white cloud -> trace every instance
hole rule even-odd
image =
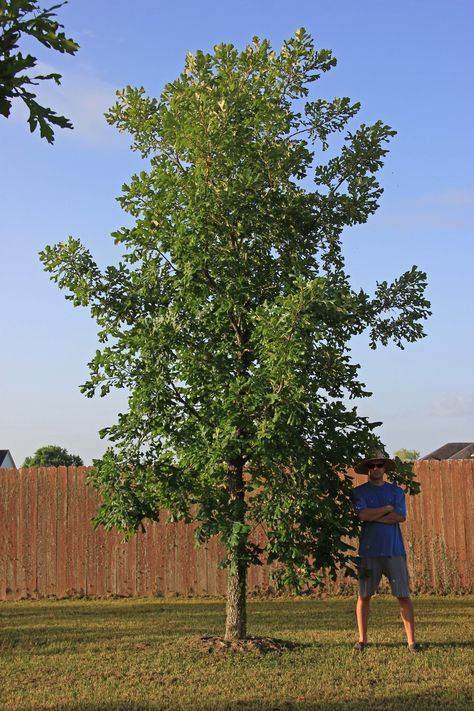
[[[474,415],[474,396],[470,395],[450,395],[435,403],[433,402],[431,414],[438,417],[450,417],[469,416]]]
[[[41,81],[36,88],[37,99],[41,105],[49,107],[58,114],[65,116],[73,123],[74,131],[55,129],[56,136],[91,146],[113,147],[117,145],[123,145],[124,139],[113,126],[109,126],[104,118],[104,114],[116,101],[115,91],[119,88],[94,76],[92,72],[84,71],[58,71],[55,67],[39,62],[34,72],[38,74],[45,74],[57,72],[63,75],[60,86],[51,81]],[[12,111],[12,120],[24,123],[27,119],[27,109],[17,100]]]

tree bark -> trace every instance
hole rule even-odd
[[[231,641],[245,639],[247,634],[246,613],[246,596],[247,570],[248,564],[245,558],[247,540],[245,534],[234,547],[231,553],[231,565],[228,572],[225,639]],[[228,488],[230,499],[233,505],[233,521],[245,524],[245,503],[243,477],[243,460],[230,464],[228,472]]]
[[[247,634],[246,599],[247,565],[242,563],[237,566],[236,571],[229,570],[227,589],[226,616],[226,620],[225,639],[231,641],[245,639]]]

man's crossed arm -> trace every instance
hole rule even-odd
[[[387,505],[380,507],[366,508],[358,512],[359,520],[367,522],[371,522],[375,521],[381,523],[391,524],[405,522],[405,517],[394,511],[394,507],[388,503]]]

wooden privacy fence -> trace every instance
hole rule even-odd
[[[226,571],[218,568],[221,550],[215,540],[199,548],[195,547],[192,526],[182,523],[167,523],[165,514],[161,522],[148,525],[145,533],[140,533],[127,543],[122,543],[120,534],[93,529],[90,522],[99,500],[95,490],[86,484],[86,467],[47,469],[0,470],[0,600],[51,597],[162,596],[179,595],[225,595]],[[456,593],[474,592],[474,462],[466,460],[416,462],[415,471],[423,491],[419,496],[407,497],[407,522],[402,525],[414,590],[419,592]],[[249,570],[249,593],[270,591],[269,567],[256,565]],[[353,592],[355,583],[341,577],[336,583],[327,583],[328,592]],[[354,476],[354,484],[366,482],[365,476]]]

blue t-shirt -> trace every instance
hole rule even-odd
[[[390,524],[374,522],[362,522],[362,526],[359,543],[359,555],[362,557],[405,556],[405,549],[399,523]],[[394,512],[406,517],[405,493],[399,486],[386,482],[379,486],[369,483],[355,487],[353,491],[353,498],[356,511],[359,512],[366,508],[378,508],[390,504],[394,507]]]

